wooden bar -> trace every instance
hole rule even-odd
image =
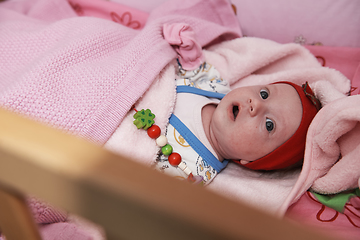
[[[192,185],[167,176],[135,162],[112,153],[98,146],[86,141],[21,117],[0,108],[0,183],[24,193],[30,193],[61,208],[84,217],[104,227],[106,231],[108,239],[275,239],[279,240],[284,239],[301,240],[305,239],[328,240],[333,238],[325,236],[311,230],[274,217],[249,207],[245,204],[240,204],[213,193],[200,186]]]
[[[7,238],[7,240],[18,239],[37,240],[41,240],[41,238],[36,225],[32,217],[32,214],[28,208],[24,197],[13,191],[4,187],[0,186],[0,226],[2,231]],[[19,226],[21,226],[21,230],[19,230]]]

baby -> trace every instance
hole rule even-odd
[[[177,177],[207,184],[226,166],[229,160],[254,170],[275,170],[290,167],[302,160],[304,153],[307,130],[320,105],[308,85],[301,86],[288,82],[278,82],[271,85],[242,87],[231,91],[228,82],[222,79],[218,71],[211,65],[206,63],[201,45],[197,40],[195,34],[190,25],[184,23],[164,24],[163,34],[168,43],[173,46],[178,55],[177,63],[178,69],[176,81],[177,89],[177,97],[174,110],[164,134],[157,143],[161,148],[155,166],[159,170]]]
[[[274,170],[289,167],[301,161],[303,157],[305,146],[305,140],[307,129],[320,106],[307,83],[302,87],[289,82],[280,82],[273,84],[261,86],[253,86],[237,88],[231,91],[228,83],[220,77],[219,73],[214,67],[207,63],[203,63],[199,68],[193,71],[184,71],[179,62],[179,69],[176,80],[178,91],[175,109],[165,133],[168,144],[172,146],[174,152],[181,154],[181,164],[175,166],[169,162],[168,155],[160,152],[155,167],[168,174],[181,178],[185,178],[207,184],[224,168],[229,159],[253,170]],[[188,130],[184,132],[172,118],[175,118],[184,124]],[[193,135],[199,140],[197,141],[185,136]],[[197,144],[203,145],[201,148]]]

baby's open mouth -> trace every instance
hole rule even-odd
[[[235,121],[237,116],[239,112],[239,107],[235,105],[233,105],[232,112],[233,112],[234,120]]]

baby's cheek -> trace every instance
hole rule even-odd
[[[266,155],[270,152],[273,151],[267,147],[266,143],[264,143],[255,139],[255,141],[249,140],[248,142],[245,137],[242,139],[245,140],[240,143],[242,144],[237,145],[237,152],[240,157],[241,155],[241,159],[252,161],[256,160]],[[251,138],[250,136],[247,137]]]
[[[249,143],[243,141],[239,141],[233,144],[232,144],[231,148],[235,155],[237,159],[242,159],[253,160],[255,159],[254,156],[258,150],[259,149],[254,148],[254,146]]]
[[[245,147],[243,150],[242,155],[244,155],[243,159],[250,160],[248,161],[253,161],[259,158],[259,150],[258,148],[254,148],[254,146],[248,146],[250,147]]]
[[[244,140],[243,142],[244,138],[242,136],[238,136],[238,134],[236,134],[232,133],[230,137],[226,138],[227,144],[230,147],[234,149],[241,149],[245,147],[244,144]],[[245,145],[248,145],[246,142]]]

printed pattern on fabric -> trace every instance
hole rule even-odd
[[[323,204],[309,191],[302,195],[300,199],[289,208],[286,214],[288,218],[296,220],[300,222],[308,224],[321,230],[325,230],[331,233],[336,234],[336,236],[340,236],[345,239],[358,239],[360,232],[360,197],[356,196],[349,199],[345,204],[342,212],[337,211],[334,209]]]
[[[316,220],[320,222],[328,222],[343,221],[346,223],[351,225],[356,228],[360,229],[360,220],[359,209],[360,211],[359,205],[360,197],[357,196],[352,198],[345,203],[342,211],[341,212],[337,211],[334,209],[325,205],[321,202],[313,195],[308,191],[307,193],[307,197],[313,201],[314,208],[316,209]],[[317,210],[315,207],[316,205],[318,208]]]
[[[177,131],[171,124],[168,124],[167,129],[166,135],[169,144],[173,147],[173,151],[181,154],[182,159],[185,164],[192,170],[193,175],[198,175],[203,177],[204,184],[208,184],[217,174],[216,170],[211,167],[200,155],[196,153],[181,135]],[[186,180],[188,176],[180,169],[176,167],[171,166],[168,161],[166,156],[160,151],[158,157],[156,167],[160,171],[180,179],[182,180]]]
[[[189,71],[184,70],[178,62],[177,78],[175,80],[177,86],[189,86],[213,92],[226,93],[230,92],[230,87],[227,81],[223,80],[220,76],[220,73],[210,64],[205,62],[196,69],[197,70]],[[182,160],[191,171],[193,175],[203,176],[204,185],[209,184],[214,179],[217,174],[216,170],[205,161],[187,142],[171,124],[168,124],[165,135],[168,139],[168,143],[173,147],[173,151],[181,154]],[[154,168],[169,175],[184,180],[189,176],[183,171],[177,167],[171,166],[166,157],[160,150]],[[174,109],[181,104],[193,105],[187,102],[177,101]],[[200,98],[207,99],[207,97],[197,96]],[[191,111],[189,111],[190,115]],[[202,127],[202,125],[198,127]]]
[[[149,14],[145,12],[121,4],[116,2],[104,1],[95,1],[73,0],[69,0],[70,5],[76,13],[77,15],[82,16],[98,17],[99,18],[107,19],[133,29],[138,30],[142,29],[145,25]]]
[[[177,86],[186,85],[184,86],[189,86],[209,91],[223,93],[227,93],[231,90],[228,82],[221,78],[220,74],[215,67],[208,63],[206,61],[196,69],[192,71],[188,71],[183,69],[179,63],[178,68],[176,83]]]

